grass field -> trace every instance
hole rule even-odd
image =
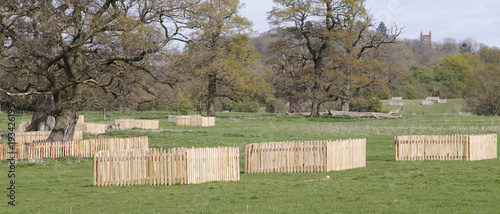
[[[396,101],[398,102],[402,102],[405,104],[402,106],[389,106],[390,100],[381,100],[383,106],[382,111],[385,112],[391,111],[399,108],[403,108],[402,113],[414,113],[418,115],[433,114],[442,114],[453,113],[464,112],[463,105],[464,107],[464,103],[463,99],[448,99],[446,103],[440,104],[436,103],[432,106],[420,105],[420,100],[408,100]]]
[[[149,131],[138,129],[107,133],[98,137],[108,137],[149,136],[151,147],[192,147],[239,146],[241,155],[241,180],[237,182],[215,182],[193,185],[97,187],[92,186],[92,159],[68,157],[55,159],[46,159],[32,164],[22,159],[16,168],[16,207],[7,205],[8,199],[5,195],[0,202],[0,213],[498,213],[500,209],[500,163],[499,159],[468,162],[451,161],[445,162],[434,161],[404,162],[394,162],[394,135],[421,134],[463,134],[500,133],[500,117],[425,115],[409,116],[405,119],[353,119],[342,117],[328,117],[313,119],[302,116],[288,116],[271,114],[219,113],[215,127],[178,127],[167,121],[168,112],[135,112],[127,114],[114,112],[108,121],[101,121],[98,113],[84,113],[86,122],[108,123],[117,118],[160,119],[160,131]],[[243,174],[244,145],[249,143],[277,141],[367,138],[367,167],[363,168],[322,173],[295,173]],[[6,195],[9,181],[7,161],[2,161],[0,167],[0,186]],[[0,116],[0,129],[7,130],[7,116],[3,112]],[[18,120],[29,120],[29,117],[22,117]],[[328,175],[333,179],[323,180]],[[86,134],[86,138],[96,137]]]

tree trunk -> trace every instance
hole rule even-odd
[[[103,119],[105,122],[106,118],[106,109],[104,106],[102,110],[103,114]]]
[[[346,86],[343,92],[342,91],[341,104],[341,111],[349,112],[349,107],[351,95],[350,92],[350,86]]]
[[[215,104],[216,86],[216,76],[214,75],[209,75],[208,91],[207,98],[207,116],[215,116]]]
[[[66,141],[72,141],[73,139],[75,129],[78,118],[77,109],[77,104],[72,104],[74,105],[70,108],[63,109],[60,114],[56,117],[56,122],[54,128],[51,133],[48,139],[47,138],[47,142]]]
[[[300,102],[296,100],[292,99],[289,100],[290,107],[289,105],[290,110],[289,108],[290,113],[296,113],[301,112],[300,109]]]
[[[49,112],[53,112],[55,110],[54,99],[52,95],[46,95],[44,96],[40,96],[36,97],[35,104],[35,109],[36,109],[32,117],[31,123],[26,129],[26,131],[51,131],[54,127],[55,123],[55,119],[53,116],[49,115]]]
[[[320,116],[320,107],[322,103],[320,102],[313,102],[312,105],[310,117],[316,118],[320,118],[321,114]]]
[[[202,104],[202,100],[200,97],[197,109],[198,114],[201,115],[202,115],[203,109]]]
[[[66,100],[61,93],[54,94],[54,101],[55,105],[58,110],[55,119],[55,124],[54,128],[48,138],[46,142],[67,141],[72,141],[73,139],[74,133],[78,119],[78,102],[81,101],[81,95],[84,88],[82,84],[75,84],[69,92],[72,96],[71,95],[71,100]]]
[[[349,100],[343,99],[341,99],[341,111],[348,112],[349,112]]]

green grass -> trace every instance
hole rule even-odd
[[[405,119],[389,119],[385,120],[367,119],[328,118],[313,119],[302,116],[287,117],[283,115],[257,114],[219,113],[215,127],[178,127],[167,121],[168,112],[136,112],[128,114],[113,112],[113,118],[138,118],[159,119],[161,130],[157,131],[147,131],[139,129],[108,133],[98,137],[120,137],[149,135],[151,147],[168,148],[182,146],[188,147],[239,146],[241,155],[241,171],[243,171],[244,145],[250,143],[275,141],[367,138],[367,168],[317,173],[241,174],[241,180],[236,182],[215,182],[193,185],[97,187],[92,186],[92,166],[90,158],[78,158],[70,157],[44,160],[38,163],[29,163],[22,159],[16,169],[16,207],[7,206],[7,196],[0,200],[0,213],[91,213],[379,213],[498,213],[500,206],[500,163],[499,159],[468,162],[447,161],[394,162],[394,135],[417,134],[456,134],[500,133],[500,117],[452,116],[429,115],[409,116]],[[9,181],[7,177],[8,166],[6,161],[2,161],[0,169],[5,175],[0,177],[0,188],[6,189]],[[87,122],[100,122],[99,113],[84,113]],[[6,127],[5,114],[0,114],[1,125]],[[328,174],[332,179],[322,181]]]
[[[463,108],[464,104],[463,99],[448,99],[446,103],[440,104],[436,103],[432,106],[420,105],[420,100],[408,100],[396,101],[398,102],[402,102],[405,104],[402,106],[389,106],[389,100],[381,100],[383,106],[382,111],[385,112],[391,111],[399,108],[403,108],[403,112],[402,110],[401,113],[416,113],[417,115],[426,114],[442,114],[451,113],[464,112]]]

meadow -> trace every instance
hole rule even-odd
[[[83,112],[86,122],[110,123],[117,118],[160,119],[160,130],[149,131],[138,129],[110,132],[97,136],[85,134],[84,138],[110,137],[149,136],[150,148],[238,146],[240,149],[241,180],[236,182],[214,182],[192,185],[95,187],[92,183],[92,169],[91,158],[68,157],[30,162],[21,159],[16,168],[16,207],[9,206],[7,196],[0,200],[0,213],[498,213],[500,206],[500,163],[498,159],[467,162],[455,161],[442,162],[438,161],[396,162],[394,155],[394,136],[414,134],[472,134],[495,133],[500,136],[500,117],[429,115],[407,116],[403,119],[354,119],[343,117],[326,117],[314,119],[299,115],[287,116],[280,114],[236,113],[217,113],[216,127],[178,127],[167,121],[169,112],[150,111],[125,113],[112,112],[105,122],[98,112]],[[365,168],[316,173],[292,173],[244,174],[244,145],[251,143],[280,141],[345,139],[350,138],[367,138],[367,163]],[[0,188],[7,189],[9,180],[7,161],[2,161],[0,167]],[[7,115],[3,112],[0,116],[0,129],[7,130]],[[30,120],[27,115],[17,120]]]
[[[430,114],[442,114],[457,113],[464,112],[463,108],[465,104],[463,99],[447,99],[447,103],[436,103],[432,106],[420,105],[420,100],[407,100],[395,101],[398,102],[403,102],[403,106],[388,106],[390,100],[381,100],[382,104],[382,112],[388,112],[400,108],[404,109],[400,113],[423,115]]]

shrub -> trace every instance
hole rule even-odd
[[[256,102],[241,103],[239,102],[233,102],[231,105],[229,110],[231,111],[240,112],[258,112],[260,108],[260,105]]]

